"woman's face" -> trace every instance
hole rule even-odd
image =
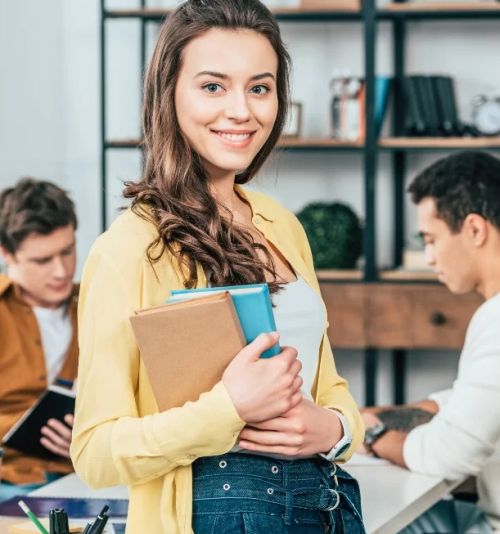
[[[183,62],[176,88],[175,99],[177,117],[182,131],[192,147],[201,157],[211,177],[246,169],[267,140],[273,128],[278,113],[277,83],[278,57],[267,38],[251,30],[228,31],[213,29],[189,43],[183,54]]]

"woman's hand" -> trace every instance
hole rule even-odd
[[[343,436],[343,428],[339,417],[332,411],[319,406],[304,398],[300,404],[282,416],[259,424],[253,424],[244,428],[240,434],[239,446],[245,450],[268,453],[272,453],[290,456],[306,456],[321,453],[328,453]]]
[[[261,335],[238,354],[229,365],[223,375],[223,381],[241,419],[248,423],[256,423],[269,420],[284,414],[299,404],[303,398],[300,391],[303,381],[299,375],[302,365],[297,359],[297,350],[290,348],[283,348],[280,354],[271,358],[261,359],[261,354],[276,344],[279,338],[277,333]]]

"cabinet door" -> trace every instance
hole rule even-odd
[[[328,333],[331,345],[335,348],[364,348],[366,344],[365,311],[366,285],[362,284],[353,284],[321,283],[321,289],[322,295],[326,305],[329,323]]]
[[[483,300],[476,294],[462,295],[453,295],[443,286],[430,284],[420,285],[385,285],[381,284],[372,286],[368,293],[367,302],[367,340],[369,345],[380,348],[396,348],[419,349],[434,348],[459,349],[463,346],[466,330],[472,316]]]
[[[412,304],[411,293],[406,285],[375,284],[370,286],[368,291],[366,311],[367,341],[369,346],[377,348],[406,348],[411,345],[412,333]]]
[[[477,294],[459,295],[453,295],[445,287],[430,287],[414,293],[412,298],[413,320],[413,343],[414,347],[453,348],[463,348],[467,327],[474,313],[483,301]]]

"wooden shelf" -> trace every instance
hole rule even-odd
[[[415,281],[419,282],[424,281],[434,282],[437,281],[437,277],[435,273],[431,271],[421,271],[399,270],[389,270],[387,271],[380,271],[379,276],[380,280],[387,281],[408,281],[410,282]]]
[[[338,280],[363,280],[363,271],[359,270],[317,270],[316,274],[319,281]]]
[[[134,139],[113,140],[106,142],[106,148],[138,148],[142,144],[142,140],[139,138]]]
[[[322,150],[326,149],[341,150],[359,150],[363,149],[364,143],[361,141],[344,141],[335,139],[325,138],[310,139],[306,138],[284,138],[277,147],[283,150],[289,149],[308,150]],[[142,142],[140,138],[134,139],[111,140],[106,143],[106,148],[122,149],[139,148]]]
[[[500,6],[499,2],[486,2],[484,1],[470,2],[413,2],[392,3],[387,4],[383,9],[383,11],[390,12],[399,12],[406,13],[410,12],[435,11],[466,11],[500,11]]]
[[[328,138],[290,138],[284,137],[277,147],[284,149],[290,148],[307,149],[330,149],[353,150],[361,150],[364,146],[364,141],[350,141]]]
[[[105,10],[105,18],[125,18],[156,19],[163,18],[169,15],[173,11],[170,9],[120,9],[116,10]]]
[[[278,20],[289,21],[312,21],[319,22],[327,20],[361,20],[362,16],[361,10],[349,6],[345,6],[335,10],[306,10],[299,8],[279,7],[270,9]],[[172,9],[129,9],[125,10],[108,10],[104,13],[106,18],[121,19],[131,18],[148,20],[161,21],[171,13]]]
[[[402,138],[383,138],[379,140],[379,147],[383,149],[396,150],[394,149],[408,150],[417,149],[415,150],[426,149],[432,150],[455,149],[495,149],[500,148],[500,137],[462,138],[435,138],[431,137],[425,138]]]
[[[490,138],[383,138],[379,140],[379,147],[383,150],[442,150],[493,149],[500,149],[500,136]],[[364,141],[347,141],[329,138],[284,138],[279,144],[277,149],[286,150],[328,150],[351,151],[361,151],[364,147]],[[111,140],[106,143],[106,148],[121,149],[139,148],[142,142],[140,138],[134,139]]]
[[[393,270],[384,270],[379,272],[379,280],[386,282],[436,282],[437,278],[434,272],[430,271]],[[316,272],[319,282],[338,281],[363,281],[364,277],[364,274],[362,270],[317,270]]]
[[[399,18],[432,19],[444,19],[463,18],[467,19],[476,18],[480,18],[485,19],[493,17],[495,18],[500,17],[500,2],[494,2],[479,1],[475,2],[448,2],[444,1],[432,2],[407,1],[405,2],[390,3],[377,13],[377,17],[383,19]]]

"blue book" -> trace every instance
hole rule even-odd
[[[256,284],[239,286],[206,288],[190,290],[176,290],[172,291],[171,297],[168,301],[169,303],[183,300],[187,300],[215,293],[219,293],[228,291],[231,295],[245,338],[247,344],[252,343],[261,333],[270,333],[276,331],[276,326],[268,286],[267,284]],[[280,353],[279,343],[262,353],[262,358],[268,358],[276,355]]]
[[[376,136],[379,137],[382,129],[390,93],[390,89],[392,84],[392,77],[376,76],[375,81],[375,100],[374,105],[376,129]]]

